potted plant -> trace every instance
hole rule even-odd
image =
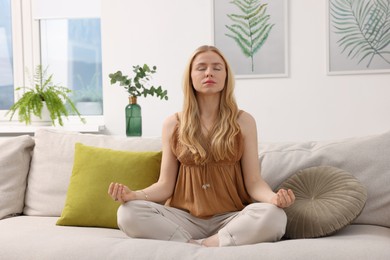
[[[119,86],[123,86],[129,94],[129,104],[125,107],[126,121],[126,136],[142,136],[142,121],[141,108],[137,102],[137,97],[143,96],[146,97],[149,95],[159,97],[157,98],[168,100],[167,90],[163,90],[161,86],[155,87],[151,83],[152,74],[156,73],[157,67],[153,66],[151,69],[146,63],[142,66],[138,65],[132,67],[135,74],[133,78],[131,78],[127,75],[123,75],[121,71],[118,71],[112,74],[108,74],[111,80],[110,83],[113,84],[119,83]]]
[[[77,75],[76,77],[79,83],[79,89],[74,91],[73,97],[72,99],[76,106],[79,112],[83,115],[101,115],[103,110],[102,107],[102,89],[98,88],[99,84],[99,79],[100,73],[95,73],[87,84],[85,84],[85,80],[80,76],[82,75]]]
[[[25,86],[16,88],[16,91],[24,91],[20,99],[12,105],[6,115],[10,114],[10,121],[16,112],[18,112],[19,121],[30,125],[34,116],[42,119],[46,109],[49,117],[49,123],[55,126],[57,120],[59,125],[63,126],[63,116],[67,118],[70,112],[75,113],[84,124],[85,120],[81,115],[70,98],[67,96],[73,91],[68,88],[54,84],[52,80],[53,74],[47,76],[47,68],[43,69],[41,65],[38,65],[33,76],[30,80],[31,86]]]

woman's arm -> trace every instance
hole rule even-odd
[[[165,202],[172,194],[175,186],[178,170],[178,162],[170,147],[170,139],[177,123],[176,115],[172,115],[164,121],[162,131],[162,160],[159,180],[150,186],[140,191],[133,191],[123,184],[117,183],[111,183],[108,190],[108,194],[115,200],[122,203],[132,200],[147,200],[155,202]]]
[[[244,143],[244,150],[241,162],[245,185],[248,193],[255,201],[270,203],[282,208],[290,206],[295,201],[295,196],[291,190],[286,190],[280,189],[277,193],[273,192],[269,185],[262,179],[260,172],[260,167],[258,155],[258,144],[256,123],[253,117],[249,113],[243,112],[238,120],[243,137]]]

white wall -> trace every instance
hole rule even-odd
[[[390,129],[390,121],[388,116],[390,109],[390,74],[377,74],[330,76],[326,75],[326,16],[327,0],[294,0],[289,2],[289,61],[290,73],[288,78],[239,79],[236,83],[236,96],[240,107],[253,115],[257,121],[260,141],[297,141],[334,139],[382,133]],[[140,1],[130,0],[103,0],[102,9],[103,67],[105,101],[104,105],[107,134],[125,135],[124,108],[127,103],[127,94],[122,87],[110,85],[108,74],[120,70],[130,73],[133,65],[147,63],[158,67],[155,82],[168,89],[169,101],[164,101],[151,97],[138,99],[143,111],[143,136],[160,136],[163,118],[181,109],[182,99],[181,82],[185,64],[195,48],[204,44],[212,44],[212,0],[144,0]]]

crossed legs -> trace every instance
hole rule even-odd
[[[228,246],[249,244],[278,241],[284,235],[286,224],[286,216],[283,210],[273,205],[265,203],[254,203],[249,205],[239,212],[234,212],[218,215],[209,219],[200,219],[195,217],[184,211],[174,208],[147,201],[133,201],[122,204],[118,210],[118,226],[127,235],[134,238],[146,238],[171,241],[192,242],[195,240],[205,238],[201,244],[205,246]]]

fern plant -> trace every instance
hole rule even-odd
[[[235,0],[231,2],[241,10],[241,14],[230,14],[226,15],[234,22],[232,25],[225,25],[230,32],[225,35],[233,39],[238,45],[245,56],[251,59],[251,70],[254,71],[254,55],[264,44],[268,38],[274,25],[269,23],[270,17],[267,13],[267,4],[261,4],[260,0]]]
[[[168,100],[167,90],[163,90],[161,86],[157,87],[157,88],[150,84],[150,79],[151,81],[152,74],[156,73],[157,67],[153,66],[151,69],[146,63],[142,66],[139,65],[133,66],[133,71],[135,75],[132,79],[127,75],[123,75],[121,71],[118,71],[112,74],[108,74],[111,80],[110,83],[115,84],[118,82],[120,86],[123,86],[131,97],[136,97],[143,96],[145,97],[149,95],[153,96],[155,95],[161,99]]]
[[[374,58],[377,57],[390,64],[389,60],[385,56],[390,54],[389,48],[390,38],[390,0],[374,0],[370,1],[364,0],[332,0],[330,3],[330,11],[333,27],[340,38],[337,42],[340,48],[342,48],[341,53],[346,52],[349,59],[358,59],[357,64],[360,64],[362,61],[367,60],[366,68],[369,68]]]
[[[18,113],[19,121],[27,124],[31,124],[31,117],[34,115],[42,119],[42,110],[45,103],[49,112],[52,124],[55,125],[57,119],[59,125],[63,126],[63,116],[68,117],[69,113],[68,108],[77,115],[78,115],[82,122],[85,123],[85,119],[81,117],[80,113],[76,108],[74,104],[68,96],[72,91],[68,88],[56,85],[52,83],[53,74],[47,76],[47,68],[43,69],[41,65],[37,65],[33,78],[30,77],[31,86],[29,87],[25,86],[16,88],[16,92],[23,90],[23,94],[19,100],[13,104],[7,113],[9,115],[11,120],[16,112]]]

